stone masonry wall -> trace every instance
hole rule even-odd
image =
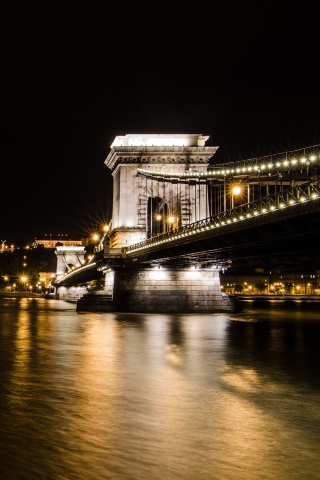
[[[234,306],[229,297],[221,293],[219,274],[218,270],[208,269],[197,269],[191,270],[184,269],[156,267],[157,268],[124,268],[115,270],[114,281],[113,303],[117,311],[144,312],[201,312],[234,311]]]

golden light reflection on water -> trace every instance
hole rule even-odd
[[[170,345],[166,345],[165,349],[166,351],[166,360],[170,363],[176,366],[182,366],[183,364],[183,360],[181,348],[177,345],[172,344]]]
[[[249,392],[254,392],[261,388],[260,380],[257,372],[252,369],[245,369],[241,368],[237,369],[231,368],[226,367],[223,377],[224,382],[231,386],[231,387],[240,391]]]
[[[30,367],[30,338],[31,334],[30,329],[30,312],[26,308],[28,304],[28,299],[21,299],[21,308],[18,312],[16,323],[16,328],[15,337],[13,345],[13,355],[11,383],[11,391],[10,400],[15,406],[15,408],[22,408],[27,400],[26,391],[25,378],[27,378]]]
[[[309,480],[316,480],[320,417],[318,391],[296,381],[290,363],[286,363],[280,354],[284,348],[287,356],[297,341],[297,335],[287,335],[281,331],[273,335],[274,328],[257,330],[258,323],[234,322],[226,315],[193,315],[77,314],[67,303],[57,302],[51,311],[45,304],[32,305],[26,303],[13,311],[15,322],[7,317],[5,330],[0,328],[0,346],[6,347],[6,357],[1,357],[3,367],[0,373],[0,419],[4,427],[0,432],[0,453],[5,452],[0,468],[6,468],[6,480],[18,478],[89,479],[149,479],[253,480],[301,480],[301,472],[307,472]],[[308,341],[299,332],[299,343]],[[10,351],[14,352],[11,363]]]

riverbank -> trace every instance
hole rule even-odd
[[[238,294],[234,295],[229,296],[239,301],[244,300],[264,300],[280,301],[287,300],[311,302],[320,302],[320,295],[292,295],[288,294],[284,295],[260,294]],[[19,298],[44,298],[49,295],[44,294],[25,292],[18,291],[14,292],[6,292],[0,291],[0,297]],[[50,294],[50,298],[54,298],[53,294]]]
[[[45,294],[41,294],[29,292],[0,292],[0,298],[45,298],[46,296]]]
[[[277,301],[284,301],[282,300],[291,301],[316,302],[320,302],[320,295],[305,295],[301,294],[297,295],[297,294],[292,295],[288,294],[283,295],[261,294],[241,294],[233,296],[239,301],[246,300]]]
[[[265,309],[279,309],[284,311],[289,310],[297,310],[295,309],[319,311],[320,305],[320,295],[237,295],[235,298],[235,302],[239,311],[249,311],[251,308],[263,311]]]

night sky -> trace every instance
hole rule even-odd
[[[72,239],[80,238],[111,218],[112,176],[104,163],[114,137],[131,133],[186,133],[209,135],[208,146],[219,146],[214,162],[233,161],[306,147],[320,143],[319,42],[319,21],[314,2],[303,1],[277,2],[216,1],[204,2],[123,2],[74,0],[14,1],[1,5],[2,67],[1,112],[2,146],[0,178],[1,194],[0,223],[0,239],[12,243],[22,244],[49,235],[67,234]]]

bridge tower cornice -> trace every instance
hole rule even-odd
[[[216,153],[218,147],[152,147],[154,146],[148,147],[143,146],[139,147],[113,147],[105,162],[106,166],[113,172],[115,171],[118,165],[123,164],[129,165],[130,164],[159,164],[163,165],[170,164],[202,164],[207,166],[211,157]]]

